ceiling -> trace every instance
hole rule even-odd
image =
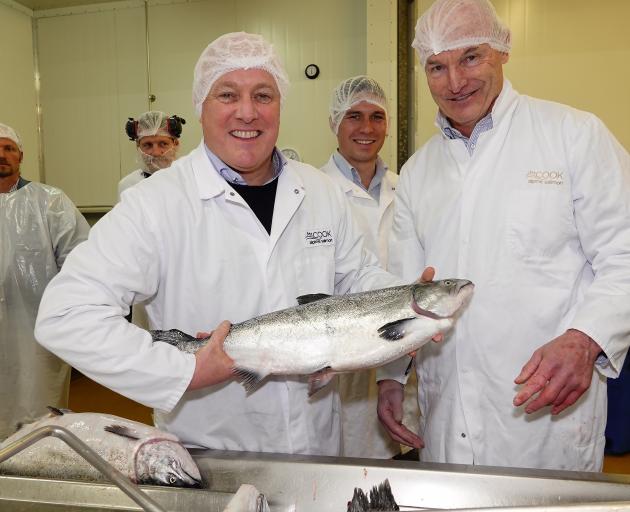
[[[111,3],[111,1],[101,0],[13,0],[17,3],[34,11],[69,7],[73,7],[81,5],[91,5],[101,3]]]

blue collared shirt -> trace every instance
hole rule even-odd
[[[346,178],[360,187],[364,190],[378,203],[380,198],[381,184],[388,169],[382,159],[378,156],[376,163],[376,172],[367,189],[363,185],[359,173],[341,154],[338,150],[333,155],[333,159],[336,165]]]
[[[453,140],[457,139],[462,140],[466,147],[470,156],[472,156],[479,137],[482,133],[493,128],[493,124],[492,113],[490,112],[476,124],[469,138],[468,138],[461,134],[457,129],[453,128],[447,118],[442,113],[438,111],[436,122],[445,136],[449,139]]]
[[[221,176],[229,183],[233,183],[241,185],[247,185],[247,183],[240,174],[227,165],[204,144],[205,151],[214,167]],[[273,177],[264,184],[269,183],[278,177],[287,163],[286,157],[275,147],[272,154],[272,159]]]

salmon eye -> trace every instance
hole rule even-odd
[[[453,283],[453,281],[451,280],[445,280],[444,282],[445,286],[451,286]]]
[[[174,484],[177,480],[176,476],[172,474],[169,474],[168,480],[170,484]]]

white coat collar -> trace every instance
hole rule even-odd
[[[198,189],[200,200],[209,199],[215,197],[225,192],[229,186],[223,177],[222,178],[211,162],[205,150],[204,141],[202,140],[198,147],[191,152],[191,163]]]

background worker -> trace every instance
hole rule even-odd
[[[587,471],[602,470],[606,416],[606,378],[619,375],[630,344],[630,156],[596,116],[562,105],[517,94],[502,74],[510,55],[510,33],[487,0],[437,0],[417,22],[414,43],[432,95],[439,108],[436,121],[441,130],[410,158],[403,168],[397,190],[389,263],[391,271],[407,278],[426,265],[433,265],[441,275],[464,276],[475,283],[475,295],[452,333],[440,346],[426,345],[417,354],[418,391],[422,413],[420,437],[398,422],[404,369],[380,372],[379,416],[393,437],[420,448],[422,461]]]
[[[123,191],[150,176],[155,172],[168,167],[177,159],[182,128],[186,121],[176,115],[168,116],[162,111],[149,111],[140,115],[137,120],[133,118],[129,118],[125,125],[125,131],[129,138],[136,143],[141,168],[134,171],[121,179],[118,185],[118,195],[120,200],[120,195]]]
[[[332,178],[341,188],[350,204],[353,216],[364,236],[367,248],[376,254],[381,265],[385,268],[387,264],[387,246],[393,215],[393,202],[398,175],[390,171],[379,155],[388,131],[388,116],[386,95],[380,85],[374,80],[366,76],[355,76],[342,81],[332,93],[330,108],[329,124],[337,139],[337,149],[321,170]],[[400,453],[400,445],[389,437],[375,415],[378,393],[374,369],[339,375],[339,390],[342,406],[342,455],[352,457],[389,458]],[[409,385],[410,395],[404,403],[409,413],[405,416],[410,422],[418,421],[416,390]]]
[[[87,238],[89,227],[86,221],[66,195],[59,189],[24,179],[19,173],[24,154],[21,141],[15,130],[4,124],[0,124],[0,431],[0,440],[14,433],[20,423],[30,422],[44,414],[47,406],[67,407],[70,375],[70,367],[35,342],[33,331],[41,297],[47,284],[58,272],[70,251]]]

